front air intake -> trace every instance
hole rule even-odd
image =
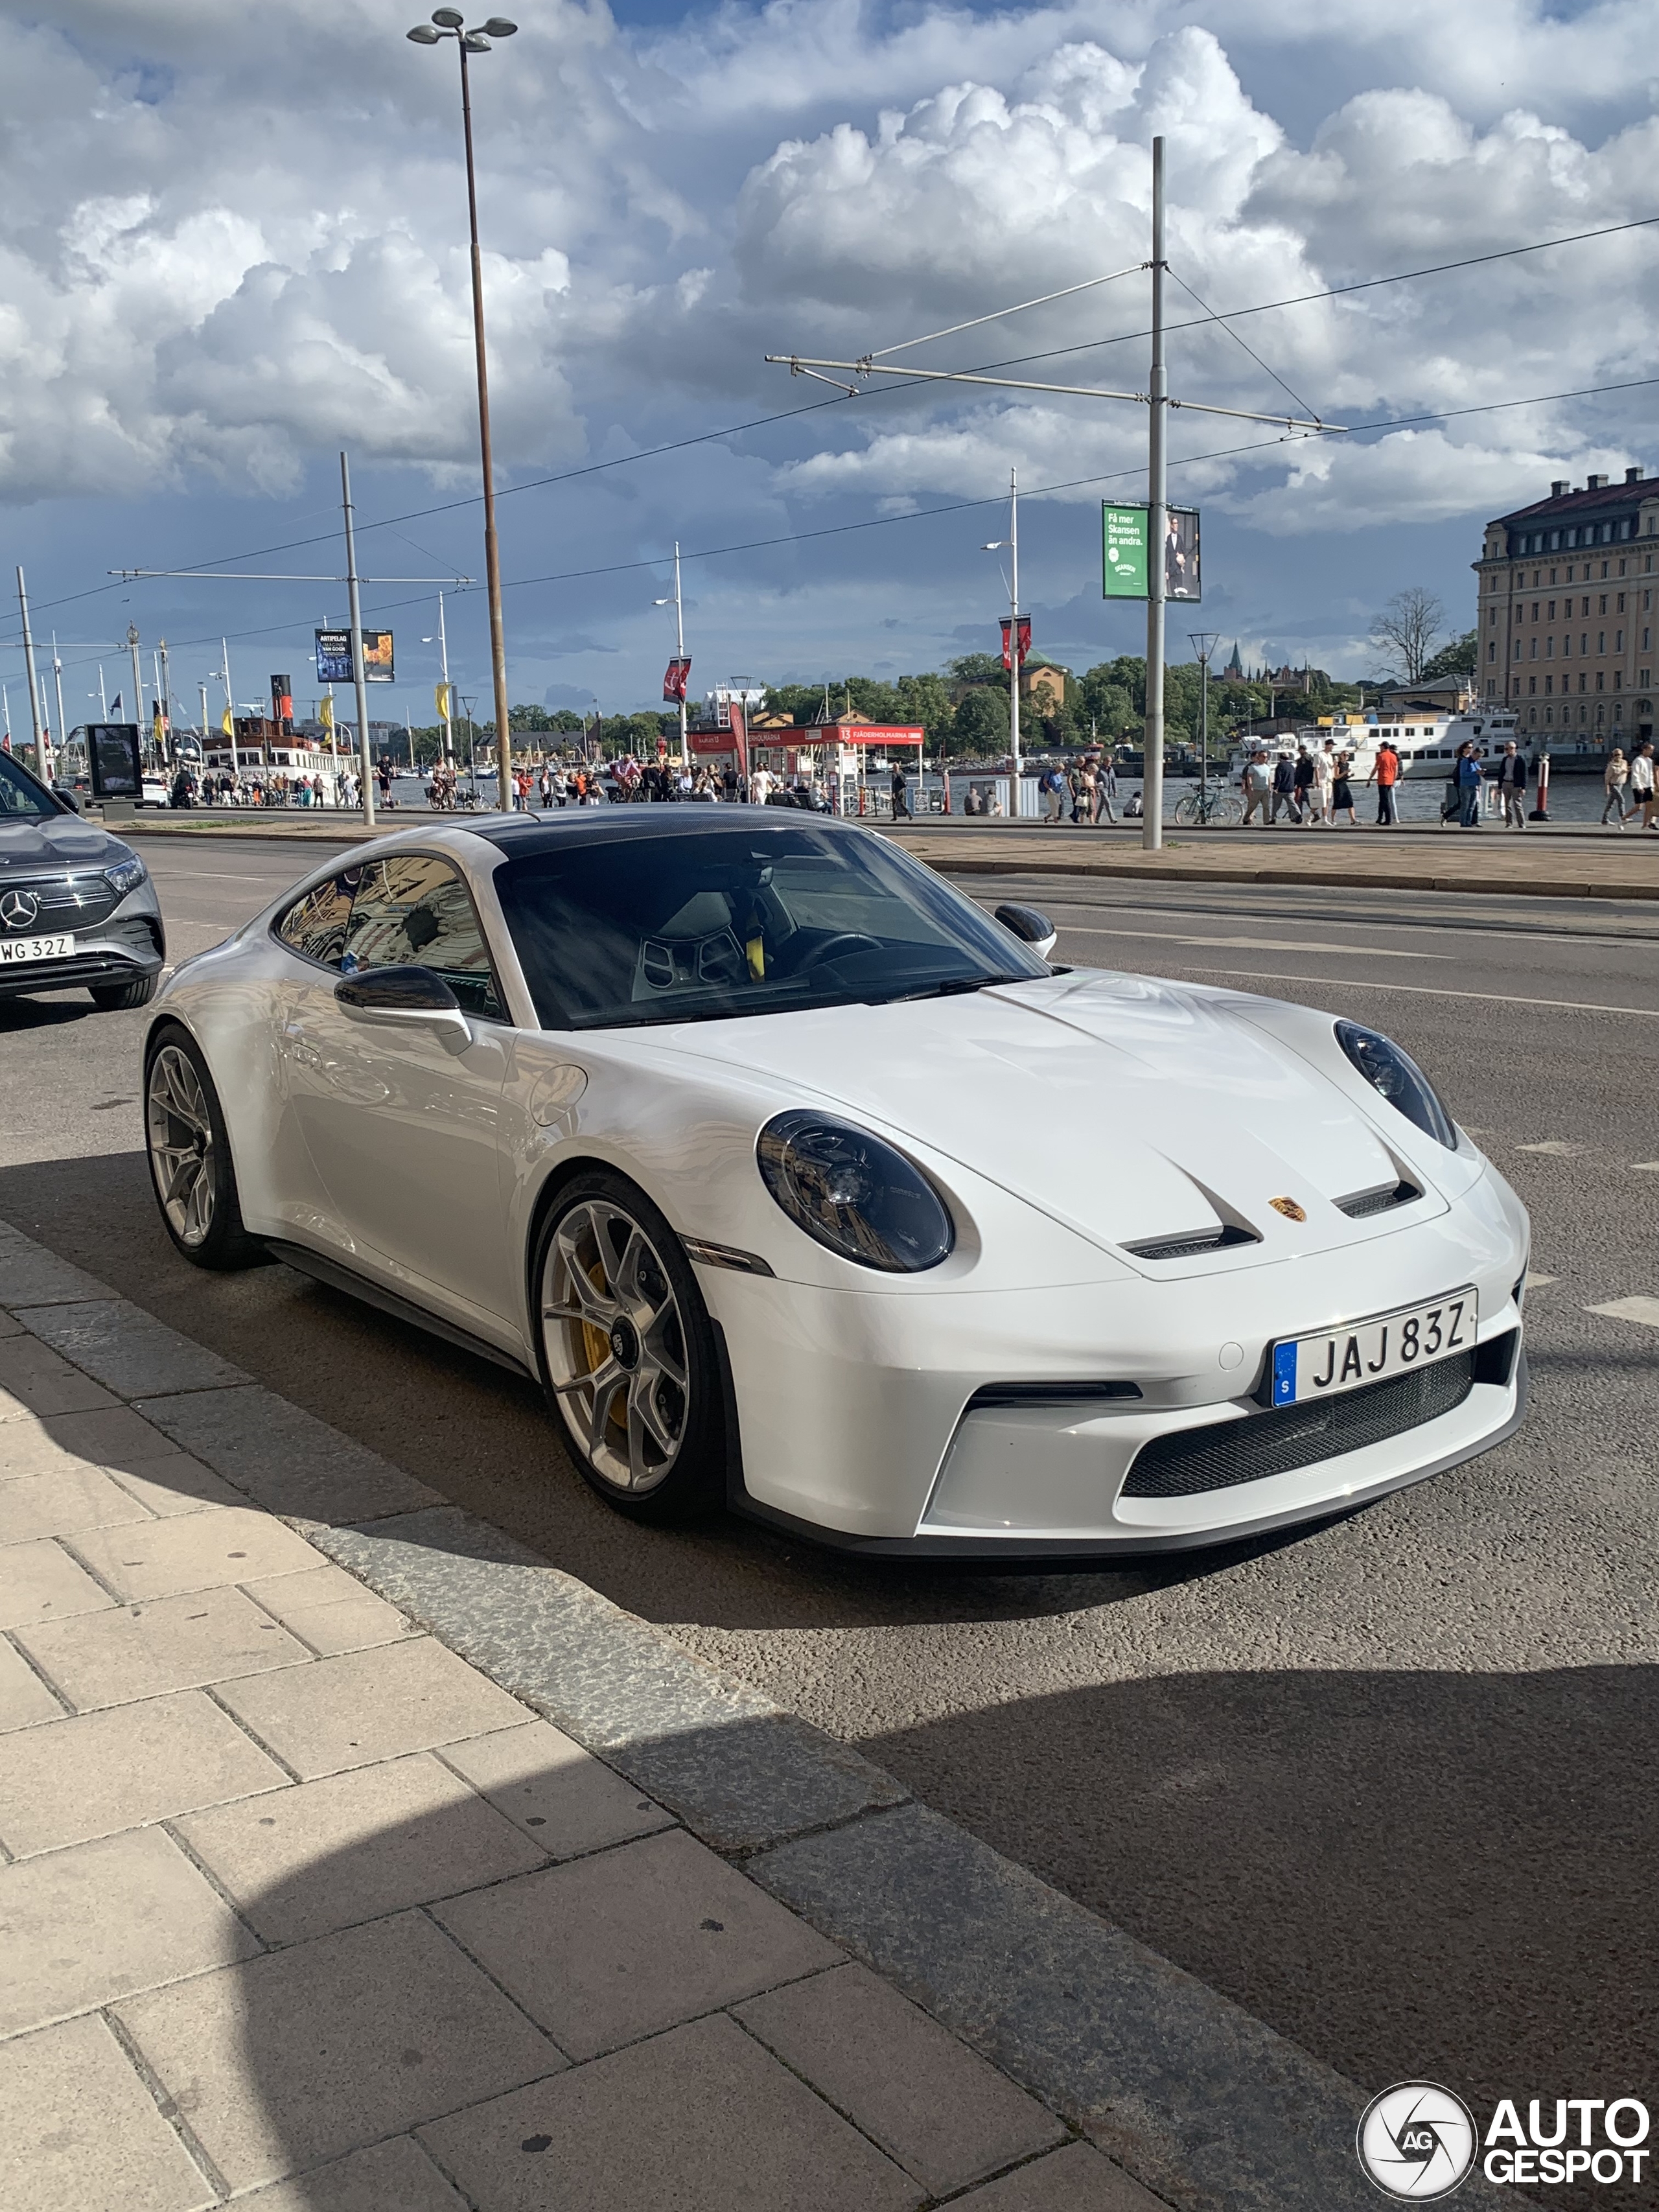
[[[1282,1474],[1373,1445],[1443,1416],[1464,1402],[1476,1380],[1483,1346],[1328,1399],[1168,1433],[1148,1443],[1135,1457],[1121,1493],[1127,1498],[1176,1498],[1200,1494]]]
[[[1231,1224],[1215,1230],[1128,1243],[1120,1248],[1133,1255],[1146,1260],[1164,1261],[1200,1255],[1261,1241],[1253,1232]]]

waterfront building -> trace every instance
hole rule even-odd
[[[1511,709],[1525,738],[1558,751],[1600,753],[1653,734],[1656,555],[1659,555],[1659,484],[1638,466],[1626,469],[1621,483],[1595,474],[1576,489],[1567,479],[1553,482],[1548,497],[1487,524],[1481,558],[1474,564],[1478,580],[1476,683],[1482,705]]]

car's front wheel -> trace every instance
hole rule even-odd
[[[160,1027],[150,1039],[145,1059],[144,1091],[146,1150],[155,1192],[167,1232],[180,1255],[198,1267],[222,1272],[264,1263],[270,1255],[243,1226],[230,1147],[221,1103],[199,1048],[181,1025],[169,1023]]]
[[[118,1011],[135,1009],[148,1004],[155,996],[160,980],[157,973],[115,984],[89,987],[89,995],[99,1011]]]
[[[583,1475],[606,1502],[635,1518],[659,1522],[684,1520],[718,1506],[724,1492],[725,1424],[712,1328],[688,1259],[666,1220],[641,1190],[611,1170],[592,1170],[573,1179],[550,1209],[538,1241],[534,1271],[544,1383],[559,1413]]]

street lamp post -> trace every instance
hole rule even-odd
[[[490,40],[513,35],[518,26],[505,18],[491,16],[478,31],[468,30],[459,9],[440,7],[428,23],[413,27],[406,35],[410,42],[429,46],[453,37],[459,51],[471,239],[471,264],[485,527],[485,561],[497,733],[498,799],[507,811],[514,808],[510,727],[494,493],[483,306],[470,94],[469,54],[490,52]]]
[[[1200,669],[1200,808],[1207,810],[1207,721],[1208,665],[1218,639],[1218,634],[1201,632],[1188,634]]]

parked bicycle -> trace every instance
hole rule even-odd
[[[1243,806],[1237,796],[1224,787],[1214,787],[1185,794],[1176,804],[1174,818],[1177,825],[1184,827],[1205,826],[1227,828],[1238,826],[1243,819]]]

